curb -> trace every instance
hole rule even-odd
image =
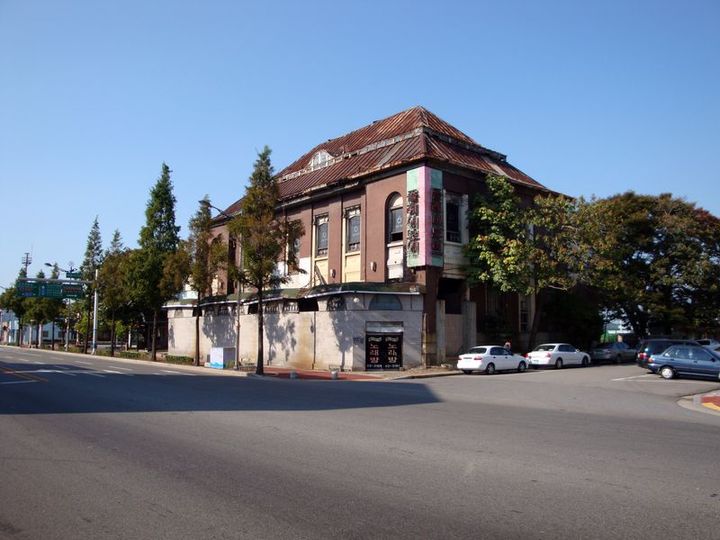
[[[720,416],[720,391],[715,390],[707,393],[694,395],[685,396],[676,402],[681,407],[699,412]]]

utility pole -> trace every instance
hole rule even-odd
[[[26,252],[22,258],[21,260],[21,264],[22,264],[24,268],[25,275],[27,278],[27,270],[29,266],[32,262],[32,258],[30,255],[30,253]]]

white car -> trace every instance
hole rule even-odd
[[[473,347],[467,352],[459,356],[457,368],[467,374],[477,371],[492,374],[497,371],[512,370],[516,370],[521,373],[526,370],[528,365],[526,359],[519,355],[514,354],[506,348],[496,345],[483,345]]]
[[[529,365],[534,368],[542,366],[554,366],[557,370],[568,365],[573,365],[588,366],[590,363],[590,358],[588,354],[567,343],[547,343],[538,346],[526,355]]]

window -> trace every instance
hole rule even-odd
[[[328,236],[329,232],[328,227],[328,215],[324,215],[316,218],[315,223],[315,236],[316,248],[315,253],[317,257],[325,257],[328,253]]]
[[[389,201],[388,207],[387,242],[398,242],[403,240],[404,218],[403,198],[398,194],[394,194]]]
[[[447,193],[446,195],[445,208],[446,232],[446,240],[450,242],[461,242],[460,222],[460,204],[461,198],[459,195]]]
[[[378,294],[372,297],[368,310],[402,310],[402,304],[396,295],[388,294]]]
[[[529,302],[527,296],[520,297],[520,332],[527,332],[529,327]]]
[[[320,150],[313,155],[310,162],[309,166],[312,170],[326,166],[328,162],[332,157],[328,152],[324,150]]]
[[[358,251],[360,248],[360,239],[361,223],[360,208],[356,207],[346,211],[346,252]]]
[[[506,355],[507,351],[503,348],[499,347],[492,347],[490,351],[490,354],[496,356]]]

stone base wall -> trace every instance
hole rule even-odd
[[[368,310],[370,295],[348,295],[346,311],[327,311],[327,305],[324,299],[318,301],[319,311],[264,313],[264,359],[266,365],[304,369],[326,369],[332,366],[337,366],[344,370],[365,371],[365,337],[368,324],[387,324],[402,328],[403,338],[403,365],[406,369],[421,366],[422,308],[422,296],[400,296],[403,310]],[[208,361],[211,347],[236,347],[236,317],[229,313],[216,314],[206,313],[200,320],[201,336],[200,341],[201,361]],[[195,320],[192,316],[192,306],[168,309],[169,333],[169,355],[194,356]],[[240,314],[240,359],[255,364],[257,353],[257,314]]]

